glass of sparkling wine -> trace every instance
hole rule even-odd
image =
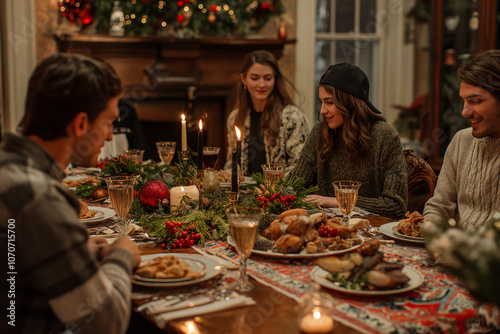
[[[281,164],[273,163],[271,164],[265,164],[261,165],[262,169],[263,169],[266,180],[267,185],[272,185],[276,184],[279,180],[283,178],[285,174],[286,164]]]
[[[243,292],[250,291],[254,286],[249,282],[246,270],[246,262],[252,251],[257,237],[259,224],[263,214],[262,210],[258,208],[231,207],[225,211],[230,224],[230,231],[231,237],[236,247],[240,260],[240,277],[239,284],[236,289]]]
[[[160,142],[156,142],[156,143],[158,154],[163,164],[169,165],[173,158],[175,154],[176,150],[176,144],[178,143],[171,141],[164,141]]]
[[[334,181],[333,184],[335,191],[335,196],[337,200],[338,204],[343,216],[343,220],[342,224],[345,226],[349,226],[349,216],[352,211],[353,210],[358,198],[358,192],[362,182],[352,181]]]
[[[125,235],[127,227],[127,222],[126,217],[129,211],[132,204],[133,198],[133,194],[135,178],[134,176],[114,176],[106,178],[108,190],[109,197],[114,210],[119,218],[117,231],[118,233],[118,237]]]

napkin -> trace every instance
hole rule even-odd
[[[256,304],[252,298],[236,294],[228,300],[224,300],[211,302],[211,300],[207,297],[197,298],[194,300],[183,302],[184,304],[195,303],[196,305],[203,304],[203,305],[191,307],[175,311],[169,312],[168,310],[174,306],[168,306],[168,303],[164,303],[160,304],[156,303],[149,307],[146,312],[148,315],[153,314],[152,318],[160,328],[164,329],[168,322],[180,318],[198,316],[203,314],[215,312],[227,309],[234,309],[234,308],[247,306]],[[182,304],[180,303],[174,307],[182,306]]]

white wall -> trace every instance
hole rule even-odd
[[[33,0],[23,1],[2,1],[0,10],[2,29],[2,45],[1,49],[2,55],[2,84],[3,88],[2,92],[3,98],[2,111],[2,132],[14,132],[24,114],[24,103],[28,80],[29,77],[36,64],[36,49],[35,45],[36,37],[36,18],[34,15],[34,7],[35,5]]]

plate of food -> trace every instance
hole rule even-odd
[[[424,281],[424,276],[417,270],[400,263],[388,262],[384,260],[384,256],[379,250],[380,242],[376,239],[369,239],[361,248],[359,252],[354,252],[343,254],[343,255],[317,259],[315,262],[318,266],[311,273],[312,278],[321,285],[332,290],[339,292],[353,295],[368,296],[379,296],[396,294],[411,291],[422,285]]]
[[[425,238],[412,238],[404,237],[398,233],[397,235],[394,231],[394,228],[400,223],[398,222],[392,222],[390,223],[384,224],[379,227],[379,231],[384,235],[391,238],[401,241],[411,243],[424,245],[425,243]]]
[[[135,272],[133,276],[136,280],[140,281],[161,283],[172,282],[179,282],[193,280],[203,277],[206,273],[206,264],[199,260],[187,257],[172,255],[165,255],[144,261],[142,261],[139,267]]]
[[[86,183],[92,183],[95,185],[97,185],[99,181],[97,176],[79,175],[76,175],[72,176],[68,176],[63,180],[63,184],[67,186],[70,190],[76,190],[78,186],[80,186]]]
[[[201,283],[217,276],[223,267],[215,260],[196,254],[174,253],[161,253],[157,254],[141,255],[141,266],[157,258],[162,258],[166,256],[171,256],[179,258],[179,261],[188,262],[192,270],[202,270],[198,273],[204,273],[200,277],[181,280],[165,279],[151,279],[151,281],[135,272],[132,277],[132,283],[136,285],[150,287],[178,287]]]
[[[80,217],[79,221],[85,223],[94,223],[103,221],[112,217],[116,215],[115,211],[112,209],[94,206],[89,206],[82,202],[80,213]]]
[[[322,212],[310,215],[303,209],[291,209],[282,213],[267,227],[261,232],[256,241],[252,254],[285,259],[297,259],[314,258],[344,253],[349,252],[358,248],[363,244],[364,238],[358,235],[356,226],[341,226],[342,218],[337,217],[328,218],[326,213]],[[228,241],[234,248],[234,241],[228,236]]]

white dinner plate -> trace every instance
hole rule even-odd
[[[399,224],[396,224],[392,229],[394,234],[397,236],[408,239],[420,241],[424,241],[425,243],[425,239],[426,238],[422,237],[409,236],[402,233],[397,230],[397,225]]]
[[[191,280],[176,282],[148,282],[136,279],[132,276],[132,283],[136,285],[150,287],[178,287],[196,284],[206,281],[213,278],[218,275],[223,267],[216,261],[198,254],[172,253],[161,253],[155,254],[145,255],[141,256],[141,263],[146,262],[157,257],[159,257],[167,255],[171,255],[181,257],[184,259],[188,258],[189,259],[196,260],[201,262],[205,265],[206,269],[205,275],[199,278]]]
[[[346,253],[361,247],[364,241],[364,238],[358,235],[358,239],[361,240],[360,244],[346,249],[330,251],[324,253],[304,254],[300,253],[288,254],[278,253],[269,251],[257,250],[253,249],[252,254],[275,258],[286,259],[301,259],[314,258],[335,255]],[[234,242],[230,236],[228,236],[227,241],[230,245],[236,248]]]
[[[94,223],[103,221],[112,217],[116,215],[115,211],[112,209],[94,206],[88,206],[88,209],[91,210],[97,211],[97,214],[93,217],[91,218],[79,219],[80,222],[85,223]]]
[[[199,272],[201,276],[197,278],[191,277],[167,278],[151,278],[143,277],[139,275],[135,274],[133,276],[136,280],[140,281],[158,283],[182,282],[196,279],[201,278],[205,275],[206,271],[206,265],[202,262],[200,260],[182,256],[175,256],[181,261],[189,263],[190,267],[193,271]],[[149,260],[142,260],[140,266],[146,264]],[[164,256],[169,256],[173,254],[161,254]]]
[[[240,182],[239,186],[245,186],[250,184],[254,184],[257,182],[250,177],[245,176],[245,180],[244,182]],[[220,185],[221,187],[226,188],[230,188],[231,186],[231,182],[221,182]]]
[[[399,236],[403,234],[395,234],[393,230],[393,227],[397,226],[398,222],[392,222],[390,223],[384,224],[379,227],[379,230],[382,234],[391,238],[406,242],[418,244],[425,244],[425,238],[407,237],[405,237]]]
[[[338,285],[331,281],[326,278],[328,272],[317,266],[311,273],[312,278],[318,283],[324,287],[335,291],[347,294],[363,296],[383,296],[402,293],[414,290],[423,284],[424,280],[424,276],[416,269],[405,266],[402,271],[405,274],[410,278],[409,282],[403,287],[395,289],[387,290],[356,290],[348,289],[344,287]]]

